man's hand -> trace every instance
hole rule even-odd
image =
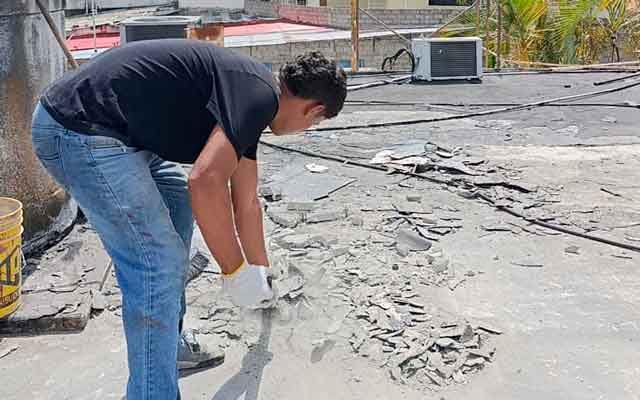
[[[230,274],[223,274],[223,290],[230,296],[233,303],[238,306],[254,309],[261,308],[267,308],[273,305],[276,296],[268,280],[269,274],[268,268],[264,266],[254,265],[244,262],[236,271]]]

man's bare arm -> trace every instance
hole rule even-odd
[[[257,161],[242,157],[231,179],[231,189],[236,228],[237,229],[243,251],[247,260],[251,264],[268,266],[269,262],[265,246],[262,209],[257,194],[257,184],[258,180]]]
[[[234,272],[244,261],[240,245],[237,241],[233,218],[231,197],[228,184],[229,180],[238,166],[238,162],[235,150],[220,126],[216,125],[204,148],[196,160],[189,178],[189,187],[193,212],[207,245],[224,273],[228,274]]]

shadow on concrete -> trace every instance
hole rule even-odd
[[[262,324],[259,339],[255,346],[243,357],[241,370],[224,383],[211,399],[214,400],[234,400],[242,398],[244,400],[257,400],[259,395],[259,391],[264,368],[273,359],[273,354],[268,350],[270,342],[272,327],[272,309],[262,310]]]

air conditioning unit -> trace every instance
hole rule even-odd
[[[187,28],[191,26],[201,26],[201,17],[183,16],[146,16],[144,17],[134,17],[126,19],[120,22],[120,32],[121,44],[143,40],[147,40],[171,38],[187,38]]]
[[[430,81],[435,80],[468,79],[481,79],[482,73],[483,48],[481,39],[477,37],[460,37],[456,38],[421,38],[412,40],[412,51],[414,55],[416,64],[413,74],[413,79]]]

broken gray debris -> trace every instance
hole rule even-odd
[[[300,214],[278,211],[268,207],[266,212],[268,217],[276,224],[282,227],[289,228],[294,228],[300,223],[301,219]]]
[[[447,271],[449,263],[449,261],[447,258],[440,256],[442,257],[435,257],[431,265],[432,268],[435,273],[441,273]]]
[[[449,160],[440,160],[432,164],[438,169],[445,169],[457,173],[472,176],[476,176],[483,175],[483,173],[472,169],[468,167],[463,163],[448,159]]]
[[[396,237],[397,247],[401,247],[406,248],[412,251],[425,251],[430,249],[432,245],[431,242],[409,229],[400,229],[398,232]]]
[[[275,239],[276,243],[277,243],[282,247],[286,249],[303,249],[312,245],[320,243],[324,241],[323,237],[318,235],[306,234],[290,234],[276,238]]]
[[[496,222],[494,223],[488,223],[480,225],[481,229],[482,229],[489,232],[502,231],[511,232],[513,227],[508,224],[500,222]]]
[[[426,229],[430,232],[436,233],[437,234],[443,236],[452,232],[453,228],[449,226],[437,226],[433,227],[429,227]]]
[[[300,275],[295,274],[283,280],[277,282],[277,286],[279,298],[289,297],[292,299],[301,294],[295,292],[299,290],[304,286],[305,282],[304,278]]]
[[[565,248],[565,252],[571,254],[578,255],[579,253],[579,247],[577,246],[572,245]]]
[[[468,354],[473,356],[480,357],[481,357],[488,361],[491,361],[495,352],[495,347],[489,347],[491,348],[479,350],[481,349],[474,349],[468,350]]]
[[[292,211],[298,211],[307,212],[315,210],[319,205],[320,204],[312,201],[292,201],[287,203],[287,210]]]
[[[442,337],[444,338],[437,339],[435,343],[438,346],[442,348],[447,348],[452,346],[455,342],[453,339],[446,337]]]
[[[267,186],[261,186],[259,189],[259,195],[269,201],[273,202],[278,201],[282,199],[282,191],[279,187]]]
[[[390,151],[389,157],[393,159],[401,159],[409,157],[418,156],[422,155],[426,153],[426,147],[427,143],[420,141],[408,141],[410,142],[389,146],[384,149]]]
[[[340,209],[336,210],[317,211],[307,214],[305,221],[308,223],[317,223],[341,220],[347,216],[347,209]]]
[[[543,264],[533,263],[513,262],[512,260],[511,264],[517,266],[529,268],[542,268],[543,266]]]
[[[351,336],[350,341],[352,348],[354,352],[358,352],[360,348],[367,339],[368,338],[368,334],[362,329],[358,327],[358,328],[354,329]]]
[[[449,281],[448,286],[451,291],[453,291],[460,285],[466,281],[466,279],[462,278],[458,278],[460,279],[453,279]]]
[[[403,244],[398,243],[396,246],[396,250],[399,256],[400,255],[402,257],[406,257],[410,254],[410,250],[409,247]]]
[[[476,329],[477,329],[483,330],[490,333],[499,335],[503,333],[503,330],[493,325],[488,322],[482,321],[483,322],[476,321],[475,323]]]
[[[331,194],[353,183],[356,179],[335,176],[328,173],[311,173],[305,169],[303,165],[294,164],[284,170],[273,176],[273,184],[281,188],[282,196],[291,201],[315,201],[327,197]]]
[[[13,345],[11,346],[7,346],[0,349],[0,359],[1,359],[5,357],[10,354],[19,349],[19,346],[17,345]]]
[[[416,228],[420,235],[426,239],[433,241],[439,241],[439,239],[438,237],[431,234],[430,233],[428,229],[420,226],[416,226]]]
[[[202,274],[203,272],[209,264],[209,258],[203,253],[198,249],[191,259],[190,264],[188,268],[185,281],[187,285],[188,284]]]
[[[625,235],[625,239],[629,241],[640,242],[640,232],[636,233],[637,232],[630,232],[632,233],[626,232]]]
[[[322,358],[335,346],[335,341],[328,338],[326,338],[321,340],[315,341],[312,344],[313,348],[311,354],[310,359],[312,363],[316,363],[322,360]]]
[[[352,216],[351,215],[350,220],[351,225],[359,227],[364,225],[364,221],[362,217],[360,216]]]
[[[91,291],[92,295],[92,302],[91,309],[97,311],[103,311],[107,306],[107,302],[105,297],[101,291],[97,290],[93,290]]]
[[[305,165],[305,167],[309,172],[314,173],[323,173],[328,172],[329,168],[325,166],[313,163],[310,163]]]

